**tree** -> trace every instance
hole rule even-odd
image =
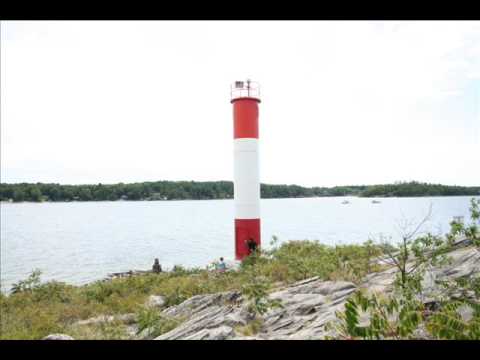
[[[14,190],[13,195],[13,200],[16,202],[21,202],[25,200],[25,197],[26,195],[24,190],[19,188],[19,189]]]
[[[466,236],[466,238],[471,240],[476,246],[480,246],[480,231],[479,227],[480,223],[480,201],[472,197],[470,204],[470,216],[471,220],[470,224],[466,225],[461,222],[455,221],[455,220],[450,223],[451,227],[451,232],[447,235],[447,239],[452,243],[458,236],[462,235]]]
[[[33,185],[29,187],[28,192],[28,197],[30,201],[40,202],[42,199],[42,194],[40,190],[36,185]]]
[[[430,205],[427,215],[421,221],[416,224],[412,224],[404,219],[400,225],[401,237],[401,242],[396,247],[384,242],[381,246],[383,252],[386,256],[385,260],[387,264],[394,266],[398,269],[398,275],[396,280],[404,292],[413,286],[417,289],[427,267],[440,264],[446,260],[445,255],[448,245],[440,236],[436,236],[429,233],[423,236],[418,235],[424,224],[431,218],[432,206]]]

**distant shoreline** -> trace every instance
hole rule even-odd
[[[94,185],[64,185],[48,183],[20,183],[14,184],[0,183],[0,201],[13,202],[64,202],[87,201],[161,201],[184,200],[207,200],[234,199],[234,184],[230,181],[214,181],[206,182],[184,181],[158,181],[154,182],[133,183],[127,184],[122,183],[106,185],[101,183]],[[370,198],[447,196],[480,196],[480,187],[469,187],[422,183],[413,181],[379,185],[360,185],[325,187],[304,187],[296,185],[284,185],[260,184],[260,198],[265,199],[308,198],[350,196]]]

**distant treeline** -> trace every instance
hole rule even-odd
[[[464,195],[473,196],[480,195],[480,187],[473,187],[451,186],[436,184],[431,184],[416,182],[406,182],[402,183],[397,183],[393,184],[369,186],[359,195],[363,197],[406,197],[429,196],[457,196]]]
[[[4,183],[0,184],[0,200],[17,202],[26,201],[38,202],[45,201],[85,201],[142,200],[227,199],[233,197],[233,183],[229,181],[197,182],[193,181],[158,181],[127,184],[66,185],[38,183],[34,184],[26,183],[10,184]],[[356,186],[316,187],[309,188],[296,185],[277,185],[261,184],[261,198],[288,198],[311,197],[342,196],[346,195],[368,197],[394,197],[423,196],[480,195],[480,187],[466,187],[429,184],[414,182],[405,182],[386,185]]]

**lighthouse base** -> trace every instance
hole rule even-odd
[[[260,219],[235,219],[235,256],[236,260],[242,260],[249,255],[249,249],[247,243],[248,239],[252,238],[256,242],[258,249],[261,243],[260,232]]]

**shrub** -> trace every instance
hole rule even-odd
[[[262,276],[258,276],[253,269],[249,271],[247,275],[248,279],[246,283],[242,286],[242,293],[248,301],[248,308],[254,317],[265,314],[268,310],[279,307],[282,307],[281,302],[278,300],[270,299],[268,296],[268,291],[271,286],[270,282],[267,278]]]
[[[14,294],[22,292],[31,292],[40,285],[40,280],[41,272],[38,268],[29,275],[27,279],[23,280],[21,280],[17,283],[12,284],[11,293]]]
[[[181,321],[161,314],[158,310],[151,308],[142,308],[137,312],[138,330],[138,334],[146,330],[148,331],[148,337],[156,337],[174,329],[176,327],[181,323]]]
[[[337,312],[337,317],[341,320],[338,325],[329,325],[339,330],[339,338],[344,338],[353,339],[357,338],[364,339],[401,339],[409,338],[415,331],[422,320],[422,304],[415,300],[411,299],[391,297],[383,298],[376,295],[364,296],[360,290],[351,297],[346,302],[344,312]],[[361,325],[361,312],[365,313],[368,317],[368,324]]]
[[[414,236],[423,222],[419,224],[413,232],[404,233],[401,243],[396,252],[389,248],[384,247],[389,258],[398,270],[398,275],[394,284],[394,293],[382,299],[376,295],[365,296],[359,291],[347,300],[344,312],[337,312],[338,323],[330,323],[328,327],[338,329],[339,337],[346,338],[379,339],[388,338],[404,338],[415,337],[415,332],[422,325],[430,335],[438,339],[480,339],[480,278],[473,276],[468,276],[450,281],[436,281],[436,284],[444,288],[443,292],[435,295],[434,302],[437,308],[427,309],[419,299],[423,289],[421,281],[427,267],[434,265],[441,265],[448,261],[447,252],[456,236],[463,233],[473,240],[473,245],[478,245],[478,229],[475,223],[479,218],[478,202],[472,199],[470,210],[473,223],[467,227],[460,223],[452,222],[450,232],[447,236],[447,241],[437,236],[429,234],[415,238]],[[360,325],[360,310],[368,315],[368,325]],[[470,318],[465,319],[460,310],[470,310]]]

